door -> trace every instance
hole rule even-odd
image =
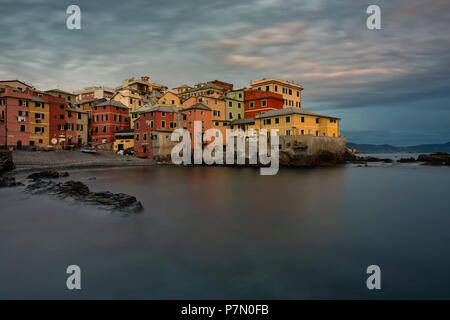
[[[22,142],[21,141],[17,141],[17,149],[22,149]]]

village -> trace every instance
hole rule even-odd
[[[241,130],[258,136],[260,131],[276,129],[282,139],[280,145],[287,147],[301,139],[322,138],[326,140],[326,150],[335,143],[342,146],[339,127],[340,118],[315,113],[304,109],[302,103],[302,86],[296,83],[275,78],[265,78],[250,82],[248,87],[236,89],[232,83],[216,80],[196,84],[192,86],[182,85],[168,90],[167,86],[151,82],[149,76],[143,76],[138,79],[133,78],[125,79],[118,87],[95,86],[72,92],[57,89],[39,90],[21,80],[0,80],[0,147],[12,150],[51,150],[55,149],[78,150],[88,153],[95,153],[99,150],[115,151],[121,154],[133,154],[137,157],[159,160],[170,158],[170,151],[176,143],[171,141],[170,136],[173,131],[180,128],[188,130],[192,138],[194,131],[194,123],[201,122],[201,132],[215,128],[225,138],[227,130]],[[222,142],[225,147],[227,142],[224,138]]]

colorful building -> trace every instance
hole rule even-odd
[[[283,107],[283,95],[268,91],[253,90],[249,90],[244,92],[245,108],[245,118],[253,118],[257,115],[273,110],[282,109]]]
[[[209,107],[202,103],[198,103],[193,105],[186,108],[182,109],[183,118],[184,122],[184,128],[188,130],[190,134],[192,149],[194,146],[194,129],[195,121],[201,121],[202,127],[202,134],[207,130],[213,127],[213,123],[212,116],[213,110]],[[204,142],[203,144],[208,144]]]
[[[123,80],[121,86],[117,88],[117,90],[121,90],[126,89],[133,91],[137,91],[138,93],[143,94],[153,92],[158,92],[162,94],[164,94],[167,90],[167,86],[149,82],[150,77],[146,76],[142,76],[140,80],[138,79],[134,79],[134,77],[127,79]]]
[[[114,151],[127,150],[131,148],[132,150],[134,147],[134,130],[132,129],[126,129],[121,131],[115,132],[114,137],[115,135],[114,147]]]
[[[67,102],[72,104],[76,102],[77,95],[72,93],[67,92],[59,89],[53,89],[51,90],[46,90],[45,93],[49,94],[56,97],[65,98]]]
[[[175,94],[179,95],[192,89],[193,88],[187,85],[181,85],[181,86],[173,88],[173,90],[172,90]]]
[[[205,96],[224,97],[228,91],[232,90],[233,85],[220,81],[216,80],[211,82],[201,83],[197,84],[195,87],[180,94],[181,98],[185,100],[191,97]]]
[[[75,90],[74,95],[76,95],[76,101],[78,102],[87,100],[104,99],[110,99],[114,96],[115,92],[115,89],[109,88],[102,86],[93,86],[91,87],[87,87],[81,90],[76,91]]]
[[[92,117],[89,131],[92,132],[91,141],[97,144],[102,144],[114,142],[115,138],[114,137],[115,132],[121,131],[130,128],[130,122],[129,109],[123,104],[112,99],[94,106],[92,112]]]
[[[231,91],[226,94],[225,101],[225,120],[232,121],[238,119],[245,119],[245,112],[244,93],[244,89],[239,89],[241,90]]]
[[[16,88],[24,92],[27,90],[35,90],[35,88],[31,85],[19,80],[0,80],[0,86],[4,86],[9,87]]]
[[[254,81],[250,81],[250,88],[266,92],[272,92],[282,94],[283,98],[283,107],[286,108],[292,107],[301,108],[301,94],[303,87],[296,83],[278,79],[276,78],[265,78],[258,80]]]
[[[201,96],[199,97],[192,97],[183,102],[183,107],[186,108],[198,104],[202,104],[211,109],[211,117],[212,123],[211,127],[220,130],[223,136],[226,136],[226,131],[229,127],[229,123],[232,121],[226,119],[226,107],[225,98],[221,97],[207,96]]]
[[[261,129],[279,129],[279,135],[308,135],[332,137],[339,137],[339,118],[319,114],[298,108],[283,108],[285,109],[274,110],[258,115],[254,118],[254,125],[249,126],[250,129],[255,129],[257,132]]]
[[[77,144],[80,145],[86,145],[89,141],[88,137],[89,131],[89,113],[86,111],[84,111],[80,108],[73,107],[71,110],[76,114],[76,120],[77,118],[76,124]]]
[[[29,145],[31,146],[44,147],[50,145],[49,135],[50,133],[50,103],[43,100],[39,97],[33,95],[30,99],[30,140]]]
[[[176,94],[172,92],[168,91],[162,97],[158,99],[158,103],[166,104],[167,105],[173,105],[179,107],[181,106],[182,102],[181,98]]]
[[[151,158],[153,157],[151,141],[151,132],[154,130],[167,130],[172,131],[179,127],[182,122],[181,113],[181,109],[177,107],[169,105],[157,105],[155,106],[141,111],[134,125],[134,151],[136,156],[141,157]]]
[[[31,96],[30,89],[26,88],[22,91],[22,89],[2,85],[0,88],[0,145],[6,147],[13,147],[19,149],[29,146],[30,136],[30,100]]]

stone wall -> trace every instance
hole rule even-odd
[[[113,151],[114,147],[114,142],[110,142],[110,143],[99,144],[95,146],[100,150],[107,151]]]

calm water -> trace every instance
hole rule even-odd
[[[448,247],[450,242],[450,168],[410,165],[365,167],[351,166],[327,169],[282,169],[277,176],[259,176],[259,170],[244,168],[144,168],[73,171],[70,178],[85,181],[93,191],[108,190],[136,195],[144,203],[145,211],[139,215],[122,216],[88,206],[44,196],[30,196],[13,189],[0,189],[0,298],[73,298],[216,299],[391,298],[450,298],[450,256]],[[66,289],[66,267],[73,263],[82,268],[82,290],[75,292]],[[366,267],[372,264],[380,265],[382,273],[382,290],[375,292],[366,289]],[[97,180],[87,180],[94,175]]]

